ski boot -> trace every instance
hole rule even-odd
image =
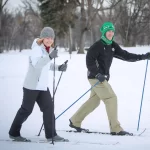
[[[74,126],[70,119],[69,118],[70,124],[68,125],[72,128],[73,128],[78,132],[90,132],[88,131],[90,130],[79,127]]]
[[[54,142],[69,142],[69,140],[59,136],[60,135],[57,135],[53,137]],[[47,141],[50,142],[52,141],[52,138],[48,138]]]
[[[13,140],[13,141],[22,142],[30,142],[32,141],[21,136],[15,136],[9,135],[9,138]]]

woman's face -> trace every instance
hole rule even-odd
[[[54,43],[54,39],[48,37],[43,39],[43,44],[48,47],[49,47]]]
[[[108,40],[112,40],[112,39],[114,35],[114,31],[111,30],[106,32],[106,37]]]

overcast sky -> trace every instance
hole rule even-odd
[[[19,4],[23,3],[20,1],[22,0],[8,0],[7,6],[5,7],[10,8],[15,8],[19,6]],[[3,0],[4,2],[6,1],[4,0]]]
[[[20,7],[18,6],[22,4],[22,0],[8,0],[6,7],[10,9],[14,9],[18,7]],[[33,1],[37,2],[37,0],[30,0]],[[3,0],[4,3],[6,0]]]

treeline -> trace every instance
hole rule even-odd
[[[111,21],[115,24],[116,30],[115,34],[115,38],[118,42],[124,46],[149,45],[150,41],[150,0],[36,0],[23,0],[20,8],[12,12],[8,10],[7,5],[8,0],[0,0],[0,54],[5,50],[12,50],[19,49],[20,51],[24,49],[30,48],[32,43],[33,39],[39,36],[41,29],[45,26],[49,26],[53,27],[56,33],[56,42],[58,46],[65,47],[70,53],[73,51],[78,51],[78,53],[84,53],[85,48],[90,46],[94,42],[99,39],[101,35],[99,31],[100,27],[104,21]]]

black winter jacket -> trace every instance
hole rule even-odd
[[[133,62],[137,61],[142,60],[143,56],[142,58],[143,55],[139,55],[130,53],[122,49],[118,44],[113,41],[114,42],[110,45],[105,45],[101,39],[100,40],[94,43],[89,49],[86,56],[86,65],[88,69],[88,78],[91,79],[95,78],[95,76],[99,73],[104,74],[102,75],[107,75],[109,80],[109,73],[110,67],[112,63],[113,57],[126,61]]]

